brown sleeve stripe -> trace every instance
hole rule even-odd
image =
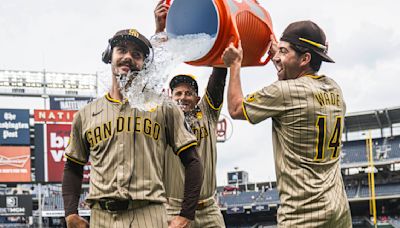
[[[207,102],[211,108],[217,111],[219,111],[221,109],[223,102],[222,102],[218,108],[214,107],[214,106],[211,102],[207,91],[206,90],[205,97]]]
[[[66,154],[64,155],[65,157],[66,158],[71,161],[80,165],[84,165],[88,162],[83,162],[71,157]]]
[[[176,154],[178,155],[183,151],[190,147],[198,145],[197,144],[197,142],[193,142],[189,144],[185,146],[184,146],[177,150]]]
[[[246,119],[249,123],[254,124],[249,118],[245,108],[245,104],[243,99],[242,104],[242,110],[244,115]]]

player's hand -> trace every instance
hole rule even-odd
[[[239,40],[238,47],[237,49],[232,42],[224,51],[222,55],[222,60],[223,58],[224,64],[228,67],[230,67],[232,64],[241,66],[241,64],[243,57],[243,52],[241,44],[241,43]]]
[[[168,228],[189,228],[190,226],[190,220],[184,217],[180,216],[176,216],[174,217],[173,217],[169,224]]]
[[[156,6],[154,12],[156,27],[156,33],[163,32],[166,26],[166,17],[170,6],[164,3],[165,0],[160,0]]]
[[[269,45],[270,45],[269,49],[269,53],[273,58],[275,55],[278,51],[278,43],[274,34],[271,34],[270,38],[271,40]]]
[[[69,215],[65,218],[67,226],[67,228],[88,228],[89,226],[89,222],[84,219],[77,214],[73,214]]]

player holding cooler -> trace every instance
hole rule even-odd
[[[225,64],[230,67],[230,80],[228,88],[228,110],[233,119],[246,119],[254,125],[268,118],[272,118],[273,141],[274,155],[278,189],[281,203],[278,210],[278,227],[352,227],[349,207],[340,170],[341,135],[343,130],[344,118],[346,107],[341,90],[337,83],[327,76],[318,74],[322,61],[329,62],[334,62],[327,54],[326,38],[322,29],[316,24],[310,21],[299,21],[291,24],[285,29],[278,45],[274,42],[271,49],[274,55],[273,60],[278,72],[278,80],[262,89],[243,98],[243,94],[240,80],[240,70],[243,53],[240,44],[237,49],[231,44],[224,52],[223,57]]]
[[[193,222],[191,222],[191,227],[197,228],[218,227],[223,228],[225,226],[222,214],[214,198],[216,191],[216,166],[217,160],[216,131],[217,125],[221,110],[225,88],[227,69],[214,67],[208,81],[205,94],[201,99],[198,95],[199,90],[197,82],[193,75],[181,74],[174,76],[171,80],[169,86],[172,93],[172,98],[184,112],[187,122],[198,140],[197,150],[204,169],[203,172],[202,186],[199,199],[196,208],[196,214]],[[166,205],[168,217],[170,219],[179,214],[181,209],[184,198],[184,185],[185,181],[184,168],[180,163],[179,159],[171,153],[165,153],[164,183],[166,194],[168,200]],[[156,33],[164,31],[166,16],[169,7],[161,0],[156,7],[154,12],[156,21]]]

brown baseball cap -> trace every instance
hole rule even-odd
[[[128,40],[132,41],[138,45],[142,50],[146,57],[148,56],[150,52],[150,48],[152,48],[152,46],[149,40],[135,29],[127,29],[119,31],[110,39],[109,38],[109,43],[112,49],[114,47],[122,41]]]
[[[328,48],[326,42],[326,37],[324,31],[315,23],[311,21],[307,20],[308,21],[301,21],[290,23],[284,31],[280,40],[288,42],[297,45],[307,48],[314,52],[321,57],[322,61],[334,63],[334,60],[330,58],[327,54]]]
[[[185,83],[189,84],[195,91],[197,95],[198,93],[198,85],[196,79],[195,81],[195,76],[188,74],[180,74],[175,76],[171,79],[171,80],[169,85],[171,90],[172,91],[178,84]]]

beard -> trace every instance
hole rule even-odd
[[[129,71],[126,73],[117,73],[115,76],[117,79],[119,86],[120,89],[124,91],[125,91],[132,85],[132,81],[136,78],[140,71],[140,69],[134,64],[130,61],[122,61],[117,64],[117,67],[126,66],[128,66],[129,67]]]
[[[119,85],[120,90],[122,90],[126,91],[131,86],[133,81],[136,77],[138,75],[139,71],[130,71],[126,74],[122,74],[116,75],[117,80]]]

